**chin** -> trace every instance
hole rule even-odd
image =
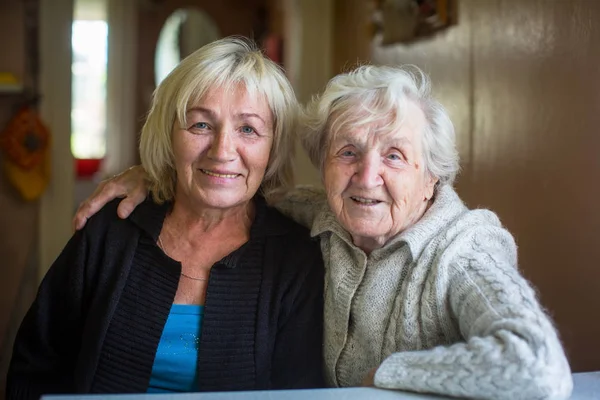
[[[234,196],[230,194],[224,193],[219,194],[205,195],[199,197],[197,200],[200,203],[212,208],[219,208],[224,209],[231,208],[242,205],[246,204],[250,199],[248,199],[243,196]]]
[[[348,224],[344,223],[342,224],[345,229],[349,232],[351,236],[357,237],[361,237],[365,239],[376,239],[385,235],[386,232],[384,232],[380,229],[375,229],[371,226],[361,224],[357,224],[353,221]],[[372,224],[367,225],[373,225]]]
[[[361,238],[364,240],[369,240],[378,241],[383,237],[385,237],[385,234],[381,232],[365,231],[359,231],[355,232],[351,232],[351,237]]]

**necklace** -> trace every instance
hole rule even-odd
[[[206,278],[195,277],[185,274],[182,269],[180,274],[185,277],[192,280],[199,281],[208,281],[208,279]],[[166,250],[159,233],[158,240],[158,244],[165,254],[170,257]]]

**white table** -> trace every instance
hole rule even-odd
[[[366,399],[381,400],[440,400],[449,398],[436,396],[370,388],[341,388],[339,389],[297,390],[275,391],[257,391],[235,392],[203,393],[170,394],[166,395],[156,394],[114,395],[102,395],[101,399],[120,400],[303,400],[307,399],[314,400],[362,400]],[[573,374],[574,388],[571,400],[600,400],[600,371],[594,372]],[[44,396],[41,400],[99,400],[99,395],[62,395],[60,396]]]

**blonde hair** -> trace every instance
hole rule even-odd
[[[426,74],[417,67],[409,65],[397,67],[365,65],[347,73],[336,76],[330,81],[322,94],[316,97],[307,105],[301,125],[301,141],[314,165],[321,171],[332,139],[341,130],[362,127],[368,124],[378,127],[377,133],[389,133],[397,129],[407,115],[408,100],[414,102],[424,113],[426,125],[422,134],[425,171],[439,180],[439,184],[452,184],[459,170],[459,156],[456,148],[454,127],[444,107],[432,97],[430,80]]]
[[[259,48],[248,39],[237,37],[221,39],[204,46],[187,57],[160,83],[154,93],[151,107],[141,133],[139,149],[142,165],[149,175],[149,188],[156,203],[173,200],[177,179],[171,138],[175,120],[182,126],[186,126],[186,112],[214,87],[229,88],[243,85],[248,94],[256,98],[265,97],[273,116],[273,143],[270,153],[269,161],[260,190],[269,202],[273,200],[293,186],[293,151],[294,141],[293,134],[296,128],[299,106],[292,87],[281,68],[263,55]]]

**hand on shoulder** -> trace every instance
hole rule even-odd
[[[78,209],[72,221],[73,230],[79,230],[83,228],[90,217],[95,214],[109,202],[117,198],[123,198],[117,209],[117,213],[119,217],[124,219],[128,217],[135,208],[144,201],[148,194],[147,183],[147,175],[144,169],[140,166],[134,166],[117,175],[102,181],[91,195],[79,205]]]

